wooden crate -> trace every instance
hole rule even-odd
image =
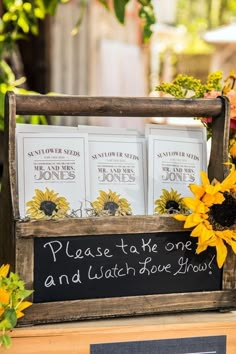
[[[25,281],[28,288],[34,289],[34,242],[37,238],[58,237],[86,237],[92,235],[125,235],[129,234],[142,235],[146,233],[155,234],[174,232],[183,232],[183,225],[169,216],[142,216],[87,218],[77,218],[54,221],[23,221],[19,219],[18,198],[16,184],[15,129],[15,118],[16,114],[26,115],[31,114],[81,116],[107,116],[152,117],[156,116],[195,117],[209,116],[213,117],[212,130],[212,147],[209,166],[209,177],[222,180],[228,171],[223,164],[228,158],[229,122],[229,101],[224,97],[213,99],[188,99],[154,98],[93,97],[65,96],[25,95],[17,95],[10,92],[6,94],[5,113],[5,139],[4,172],[2,188],[1,226],[0,249],[0,258],[2,262],[11,264],[11,269],[17,272]],[[216,291],[199,291],[195,292],[114,297],[34,303],[30,308],[26,310],[26,315],[19,323],[23,325],[77,320],[148,314],[154,314],[197,310],[230,309],[234,307],[236,302],[235,280],[236,276],[236,264],[234,256],[231,252],[223,269],[221,289]]]

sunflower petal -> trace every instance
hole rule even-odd
[[[222,239],[218,238],[217,237],[216,244],[217,258],[217,263],[219,268],[222,268],[223,265],[227,256],[227,248]]]
[[[10,300],[11,293],[5,289],[1,288],[0,289],[0,303],[4,304],[8,304]]]
[[[204,244],[198,244],[196,251],[197,254],[199,254],[204,251],[208,248],[208,244],[206,243]]]
[[[196,211],[196,209],[201,207],[201,205],[205,206],[204,205],[200,200],[194,198],[188,197],[184,198],[183,197],[183,201],[186,206],[190,209],[194,211]]]
[[[188,216],[187,216],[184,226],[184,228],[190,228],[195,226],[202,222],[203,220],[201,216],[201,215],[193,213],[194,214],[192,214]]]
[[[231,171],[229,175],[223,180],[225,181],[222,181],[221,186],[221,191],[223,191],[223,192],[230,189],[235,183],[236,185],[236,172],[234,164],[231,164]]]
[[[189,188],[193,194],[194,194],[196,198],[201,199],[205,192],[205,189],[201,186],[196,185],[192,184],[191,185],[190,183]]]
[[[199,234],[201,242],[203,243],[208,242],[210,238],[214,235],[214,231],[212,230],[210,230],[203,226],[202,229],[202,231],[200,235]]]
[[[213,195],[221,190],[221,185],[222,184],[218,183],[214,185],[209,185],[205,187],[205,190],[207,194]]]
[[[33,303],[28,301],[25,301],[21,302],[21,303],[17,308],[17,310],[22,311],[31,306],[32,304]]]
[[[185,221],[187,217],[187,215],[178,214],[174,214],[173,217],[175,219],[181,221]]]
[[[0,277],[6,277],[8,274],[10,266],[9,264],[4,265],[4,263],[0,268]]]
[[[211,184],[210,183],[210,182],[207,175],[205,171],[201,171],[200,174],[202,182],[204,186],[207,185]]]

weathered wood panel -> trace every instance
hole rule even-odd
[[[230,110],[228,98],[224,97],[222,100],[223,107],[221,113],[212,120],[212,144],[209,164],[208,169],[208,173],[211,179],[215,178],[220,181],[224,179],[224,178],[228,172],[228,166],[223,164],[228,161],[228,148],[229,144],[230,122]]]
[[[75,96],[68,96],[64,95],[60,96],[30,95],[26,96],[20,95],[16,95],[16,113],[21,114],[27,114],[31,113],[35,114],[58,115],[111,116],[147,117],[152,116],[164,116],[187,117],[216,116],[220,114],[222,110],[223,104],[219,98],[215,99],[176,99],[172,98],[134,97],[97,97]]]
[[[10,263],[13,270],[15,266],[15,226],[14,217],[17,213],[18,203],[18,197],[16,191],[16,176],[15,153],[15,116],[16,112],[15,97],[14,93],[10,93],[6,96],[5,119],[4,144],[4,165],[1,195],[0,234],[0,259],[2,263]]]
[[[16,232],[19,237],[38,237],[67,236],[94,235],[111,234],[119,234],[155,232],[164,232],[183,231],[183,223],[176,220],[170,216],[127,216],[122,217],[108,217],[74,218],[69,218],[61,220],[18,222],[16,224]]]
[[[126,316],[134,316],[146,314],[155,314],[192,311],[197,309],[201,311],[206,310],[221,309],[219,308],[232,309],[236,299],[236,291],[215,291],[213,292],[203,292],[160,295],[135,296],[116,298],[109,298],[86,300],[79,300],[63,302],[33,304],[26,312],[26,316],[19,320],[20,325],[26,324],[39,323],[58,322],[102,318]]]
[[[27,289],[34,289],[34,273],[33,275],[34,269],[34,246],[33,239],[26,239],[18,238],[16,241],[16,252],[15,250],[16,264],[15,271],[17,272],[27,285]],[[28,298],[31,302],[33,298],[33,295],[32,295]]]

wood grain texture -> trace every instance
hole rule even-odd
[[[230,110],[229,101],[227,97],[221,97],[221,99],[223,104],[223,108],[221,112],[218,116],[213,119],[212,124],[212,143],[209,163],[208,170],[209,179],[211,180],[215,178],[219,181],[221,181],[225,178],[229,171],[228,166],[224,164],[228,161],[228,149],[229,143],[230,121]]]
[[[123,297],[86,300],[64,301],[34,304],[24,312],[27,315],[19,320],[19,325],[26,325],[80,320],[89,319],[93,319],[128,316],[146,315],[166,313],[183,312],[198,310],[204,311],[209,310],[223,309],[233,309],[236,302],[236,290],[218,291],[204,292],[152,295]]]
[[[172,232],[174,231],[179,232],[184,231],[183,227],[183,223],[176,220],[170,216],[125,216],[123,217],[108,217],[74,218],[69,218],[60,220],[36,221],[16,222],[16,232],[19,237],[42,237],[65,236],[95,235],[110,234],[148,233],[161,232]]]
[[[226,261],[223,268],[222,288],[222,289],[226,290],[227,289],[236,289],[236,256],[233,252],[231,248],[228,247],[228,253]]]
[[[23,239],[19,238],[16,242],[16,261],[15,270],[18,275],[22,278],[27,285],[27,289],[33,289],[34,273],[33,275],[34,267],[34,244],[33,239]],[[33,297],[33,294],[28,300],[32,301]]]
[[[11,269],[14,270],[15,266],[15,223],[14,218],[17,213],[16,209],[18,208],[18,199],[16,191],[16,177],[15,154],[15,112],[16,108],[15,101],[15,95],[12,93],[8,93],[5,98],[5,116],[4,145],[3,178],[2,182],[1,199],[0,229],[0,261],[3,263],[11,263]]]
[[[189,314],[183,314],[163,316],[143,316],[134,318],[114,319],[94,321],[75,322],[66,324],[48,325],[14,329],[11,334],[13,341],[12,347],[5,352],[9,354],[78,354],[90,354],[90,344],[101,343],[122,342],[131,341],[154,340],[180,338],[201,337],[209,336],[226,335],[227,347],[226,354],[236,354],[236,317],[235,313],[191,313]]]
[[[205,116],[207,117],[218,116],[222,110],[223,103],[219,98],[215,99],[186,99],[143,97],[99,97],[77,96],[68,96],[64,95],[58,96],[32,95],[16,95],[16,114],[44,114],[48,115],[97,116],[110,116],[149,117],[161,116],[190,117],[196,116],[197,117]]]

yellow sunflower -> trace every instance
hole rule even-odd
[[[162,193],[159,199],[155,200],[155,206],[154,213],[161,214],[167,214],[184,213],[188,210],[184,204],[183,199],[180,193],[179,193],[175,190],[171,188],[171,190],[169,191],[165,189],[162,189]]]
[[[234,253],[236,253],[236,174],[235,167],[232,163],[230,173],[221,183],[214,180],[211,184],[205,172],[201,172],[202,185],[190,185],[190,189],[195,197],[183,198],[185,205],[192,210],[192,214],[188,215],[175,215],[174,217],[178,220],[185,220],[184,227],[187,228],[194,228],[191,233],[191,237],[198,237],[198,244],[196,252],[198,254],[207,249],[208,246],[215,247],[217,255],[217,263],[220,269],[223,265],[227,255],[227,244],[231,247]]]
[[[32,199],[26,203],[27,208],[26,213],[29,217],[34,219],[51,218],[62,218],[66,216],[70,208],[69,204],[65,197],[58,196],[56,192],[47,188],[44,192],[38,189],[35,190],[35,195]]]
[[[104,215],[119,216],[130,215],[132,214],[132,210],[130,205],[127,199],[123,198],[120,198],[120,195],[115,192],[114,192],[109,189],[108,193],[102,190],[99,191],[99,195],[96,200],[91,203],[92,206],[94,210],[95,215],[98,216]]]

